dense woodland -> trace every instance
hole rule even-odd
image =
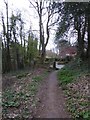
[[[22,21],[22,17],[21,13],[16,13],[15,15],[12,11],[12,14],[10,18],[8,16],[8,3],[5,2],[6,8],[6,16],[7,14],[6,18],[7,22],[5,25],[5,21],[3,13],[2,14],[2,20],[3,30],[1,34],[2,42],[2,71],[5,72],[9,72],[11,70],[15,70],[22,69],[27,66],[31,66],[31,64],[32,60],[33,60],[37,57],[38,53],[37,44],[38,46],[38,40],[33,33],[32,30],[28,30],[27,34],[26,32],[25,34],[24,24],[25,24],[23,20]]]
[[[83,61],[87,59],[88,61],[88,67],[90,70],[90,3],[68,3],[70,2],[62,4],[61,3],[56,5],[59,10],[59,14],[61,18],[60,23],[59,21],[59,25],[57,29],[56,36],[56,43],[60,42],[58,41],[62,39],[63,39],[64,36],[67,35],[68,32],[71,27],[73,27],[73,30],[71,34],[73,34],[73,36],[76,32],[76,42],[75,44],[77,48],[77,54],[78,58],[79,58]]]
[[[60,118],[83,119],[90,120],[90,109],[89,111],[90,101],[89,103],[90,95],[89,87],[90,83],[90,2],[59,2],[59,0],[53,1],[55,0],[29,0],[30,14],[32,9],[36,11],[34,17],[37,17],[37,21],[32,20],[34,24],[38,23],[38,28],[33,29],[34,27],[32,24],[26,21],[26,16],[23,17],[23,11],[11,10],[9,4],[10,0],[3,0],[4,6],[5,11],[1,11],[0,25],[2,28],[0,32],[0,44],[1,42],[0,51],[0,56],[2,52],[2,62],[0,61],[0,65],[2,65],[2,71],[3,75],[2,80],[2,90],[0,93],[0,103],[2,106],[2,114],[0,114],[1,119],[19,119],[17,120],[40,118]],[[47,50],[47,46],[51,40],[52,33],[54,37],[53,39],[56,51],[52,50]],[[74,57],[67,51],[71,50],[66,48],[75,48]],[[59,50],[63,51],[64,57],[62,58],[63,55],[58,54]],[[33,18],[30,16],[31,20]],[[28,26],[26,30],[26,25]],[[48,57],[46,56],[48,52]],[[1,112],[1,106],[0,109]]]
[[[42,62],[40,63],[44,63],[46,51],[46,47],[48,43],[50,36],[50,30],[57,24],[58,27],[57,28],[55,39],[55,43],[58,44],[60,40],[61,40],[67,35],[70,28],[74,28],[73,29],[71,34],[75,34],[76,36],[76,42],[78,57],[79,58],[83,61],[87,59],[88,61],[88,69],[90,69],[90,3],[88,2],[84,3],[74,2],[76,3],[65,2],[67,3],[54,2],[48,1],[50,2],[45,1],[41,1],[35,2],[33,5],[33,2],[29,1],[31,6],[36,10],[38,16],[39,22],[39,38],[36,38],[32,30],[30,29],[26,34],[24,27],[24,21],[22,18],[22,13],[18,13],[14,14],[13,11],[11,17],[8,17],[8,13],[9,9],[8,2],[6,2],[4,1],[6,8],[6,16],[3,15],[3,11],[2,14],[2,18],[1,16],[3,31],[1,31],[0,35],[2,42],[2,71],[4,72],[8,72],[11,70],[15,70],[24,68],[31,65],[33,61],[37,59],[37,57],[41,57],[40,61]],[[45,14],[47,14],[46,28],[44,29],[44,25],[45,26],[42,20],[42,19]],[[55,13],[58,17],[53,21],[53,16],[55,19]],[[45,31],[47,36],[45,39]],[[46,9],[47,10],[43,12],[44,9]],[[5,21],[6,18],[6,23]]]

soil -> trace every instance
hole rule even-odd
[[[51,72],[47,79],[45,79],[40,88],[37,95],[38,100],[38,104],[35,112],[34,115],[35,118],[70,118],[70,114],[68,112],[66,108],[65,99],[65,97],[61,88],[59,87],[56,75],[57,73],[57,71],[52,71],[54,72]]]

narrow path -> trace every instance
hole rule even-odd
[[[70,116],[66,109],[65,100],[64,95],[63,97],[63,93],[61,89],[62,88],[59,88],[57,79],[56,75],[56,71],[55,71],[51,73],[50,73],[49,77],[44,81],[38,93],[39,103],[37,108],[35,117],[38,118],[70,118]]]

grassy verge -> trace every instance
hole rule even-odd
[[[90,119],[89,115],[90,117],[89,104],[90,106],[89,99],[89,86],[88,88],[89,83],[90,75],[87,71],[87,66],[86,62],[81,63],[77,61],[74,61],[70,63],[63,68],[58,72],[58,75],[59,85],[62,86],[62,90],[63,89],[66,96],[67,102],[67,107],[68,109],[71,113],[73,118],[78,118],[85,119],[89,120]]]
[[[61,68],[63,69],[58,72],[58,78],[60,81],[59,82],[63,85],[73,82],[76,78],[82,76],[83,74],[87,74],[87,70],[88,72],[87,68],[87,64],[85,63],[80,63],[77,61],[72,61],[72,62],[68,64],[63,68]]]
[[[37,92],[39,86],[42,80],[49,74],[47,70],[45,69],[44,71],[38,74],[33,74],[29,76],[27,76],[27,73],[21,73],[16,76],[15,84],[9,87],[5,90],[3,91],[2,98],[3,96],[2,101],[2,108],[3,106],[2,113],[3,119],[6,118],[6,119],[10,119],[12,118],[21,120],[24,119],[29,118],[33,116],[33,110],[36,105],[36,104],[38,100],[35,99],[35,96]]]

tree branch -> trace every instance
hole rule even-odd
[[[37,12],[37,7],[29,0],[30,4],[36,9]]]

